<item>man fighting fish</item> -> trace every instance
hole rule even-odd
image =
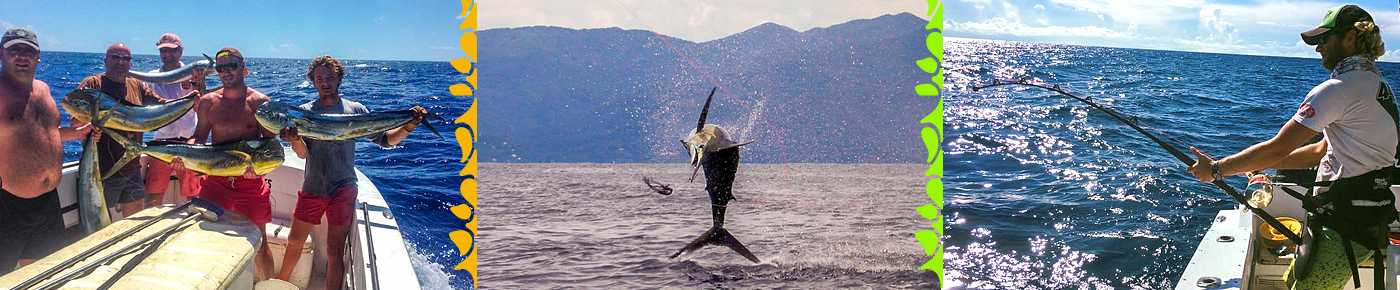
[[[706,190],[709,194],[712,203],[713,227],[670,257],[675,258],[680,255],[708,245],[722,245],[733,250],[754,263],[760,263],[760,260],[724,228],[724,217],[728,202],[734,199],[731,191],[740,157],[738,148],[751,142],[738,143],[732,140],[721,126],[704,124],[715,91],[713,88],[701,112],[697,128],[681,141],[687,150],[695,167],[691,178],[692,182],[703,166],[706,179]],[[658,187],[647,182],[654,190]],[[666,187],[667,194],[671,191]]]

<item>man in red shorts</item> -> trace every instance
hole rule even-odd
[[[273,137],[274,133],[264,130],[256,121],[254,113],[260,106],[270,100],[266,95],[246,86],[243,78],[248,74],[242,54],[235,48],[225,47],[216,54],[215,69],[224,86],[219,90],[203,95],[195,109],[199,117],[193,137],[196,144],[216,144]],[[199,196],[215,203],[222,208],[245,215],[259,227],[259,233],[264,233],[266,224],[271,221],[270,187],[263,177],[255,174],[250,166],[241,177],[201,176]],[[260,280],[272,278],[273,260],[264,237],[255,256],[255,264]],[[186,170],[180,159],[174,159],[171,164],[176,173]]]
[[[149,208],[160,204],[169,186],[173,171],[171,165],[163,161],[147,156],[144,185],[147,195],[144,208]],[[193,73],[193,77],[188,81],[169,84],[145,83],[159,97],[172,100],[182,98],[194,92],[205,92],[205,68],[196,68]],[[162,64],[160,68],[149,72],[155,73],[177,69],[185,65],[180,61],[183,51],[182,41],[175,33],[164,33],[158,41],[157,46]],[[174,122],[153,132],[155,140],[178,142],[184,143],[189,141],[197,122],[197,113],[189,112]],[[182,173],[173,175],[179,178],[179,194],[175,200],[177,204],[182,203],[189,197],[197,195],[199,182],[194,172],[186,170]]]
[[[296,204],[295,217],[280,272],[277,277],[284,281],[289,278],[301,254],[302,247],[313,226],[320,224],[323,216],[327,218],[329,224],[327,236],[328,252],[327,289],[341,289],[345,269],[343,255],[350,227],[355,222],[354,207],[358,192],[354,164],[355,140],[326,140],[304,139],[299,136],[295,127],[286,127],[281,134],[281,138],[289,143],[299,157],[306,159],[303,187]],[[337,60],[327,55],[315,58],[311,63],[306,75],[318,90],[318,99],[299,106],[304,109],[320,114],[360,114],[369,113],[368,109],[360,103],[341,99],[338,91],[345,69]],[[383,148],[388,148],[402,141],[421,121],[421,115],[427,112],[422,108],[416,106],[410,109],[418,113],[419,117],[400,127],[369,137],[372,142]]]

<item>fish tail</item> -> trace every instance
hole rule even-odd
[[[430,122],[424,121],[419,123],[432,132],[436,134],[440,139],[445,140],[438,130],[431,126]],[[430,117],[439,120],[443,122],[448,122],[444,118],[432,113],[426,113],[422,115],[425,117]]]
[[[674,259],[682,254],[693,251],[708,245],[718,245],[727,247],[754,263],[760,263],[762,262],[739,241],[723,227],[715,226],[694,240],[689,244],[671,256],[670,258]]]
[[[122,157],[114,163],[114,166],[106,173],[102,177],[104,180],[117,172],[121,168],[129,162],[133,160],[141,154],[146,149],[144,145],[129,139],[119,133],[106,128],[102,128],[104,135],[108,136],[122,146],[126,151]]]

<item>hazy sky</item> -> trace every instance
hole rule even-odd
[[[1298,33],[1317,26],[1329,7],[1346,4],[1357,4],[1368,11],[1381,27],[1388,51],[1383,60],[1400,61],[1400,15],[1397,1],[1325,2],[1321,1],[1243,0],[1160,0],[1138,1],[1102,0],[1040,0],[1018,1],[996,0],[945,0],[945,31],[947,36],[1089,45],[1281,56],[1319,57],[1312,48],[1301,41]]]
[[[875,18],[882,15],[909,12],[927,19],[927,3],[919,0],[816,1],[783,0],[765,1],[745,1],[733,0],[711,1],[649,0],[584,0],[528,1],[486,0],[477,2],[482,9],[478,21],[482,29],[533,26],[556,26],[572,28],[599,28],[618,27],[626,29],[647,29],[666,35],[697,42],[709,41],[743,31],[766,22],[776,23],[801,31],[838,24],[857,19]]]

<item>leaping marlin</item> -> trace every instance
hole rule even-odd
[[[692,182],[702,167],[705,171],[706,183],[706,190],[709,194],[712,204],[713,226],[707,231],[672,256],[672,258],[708,245],[721,245],[729,248],[755,263],[760,263],[760,260],[724,228],[724,217],[728,202],[734,199],[731,189],[740,159],[739,147],[751,143],[752,141],[740,143],[733,141],[722,127],[711,124],[705,124],[706,118],[715,90],[713,88],[701,112],[697,126],[688,136],[681,140],[690,155],[694,170],[691,178]]]

